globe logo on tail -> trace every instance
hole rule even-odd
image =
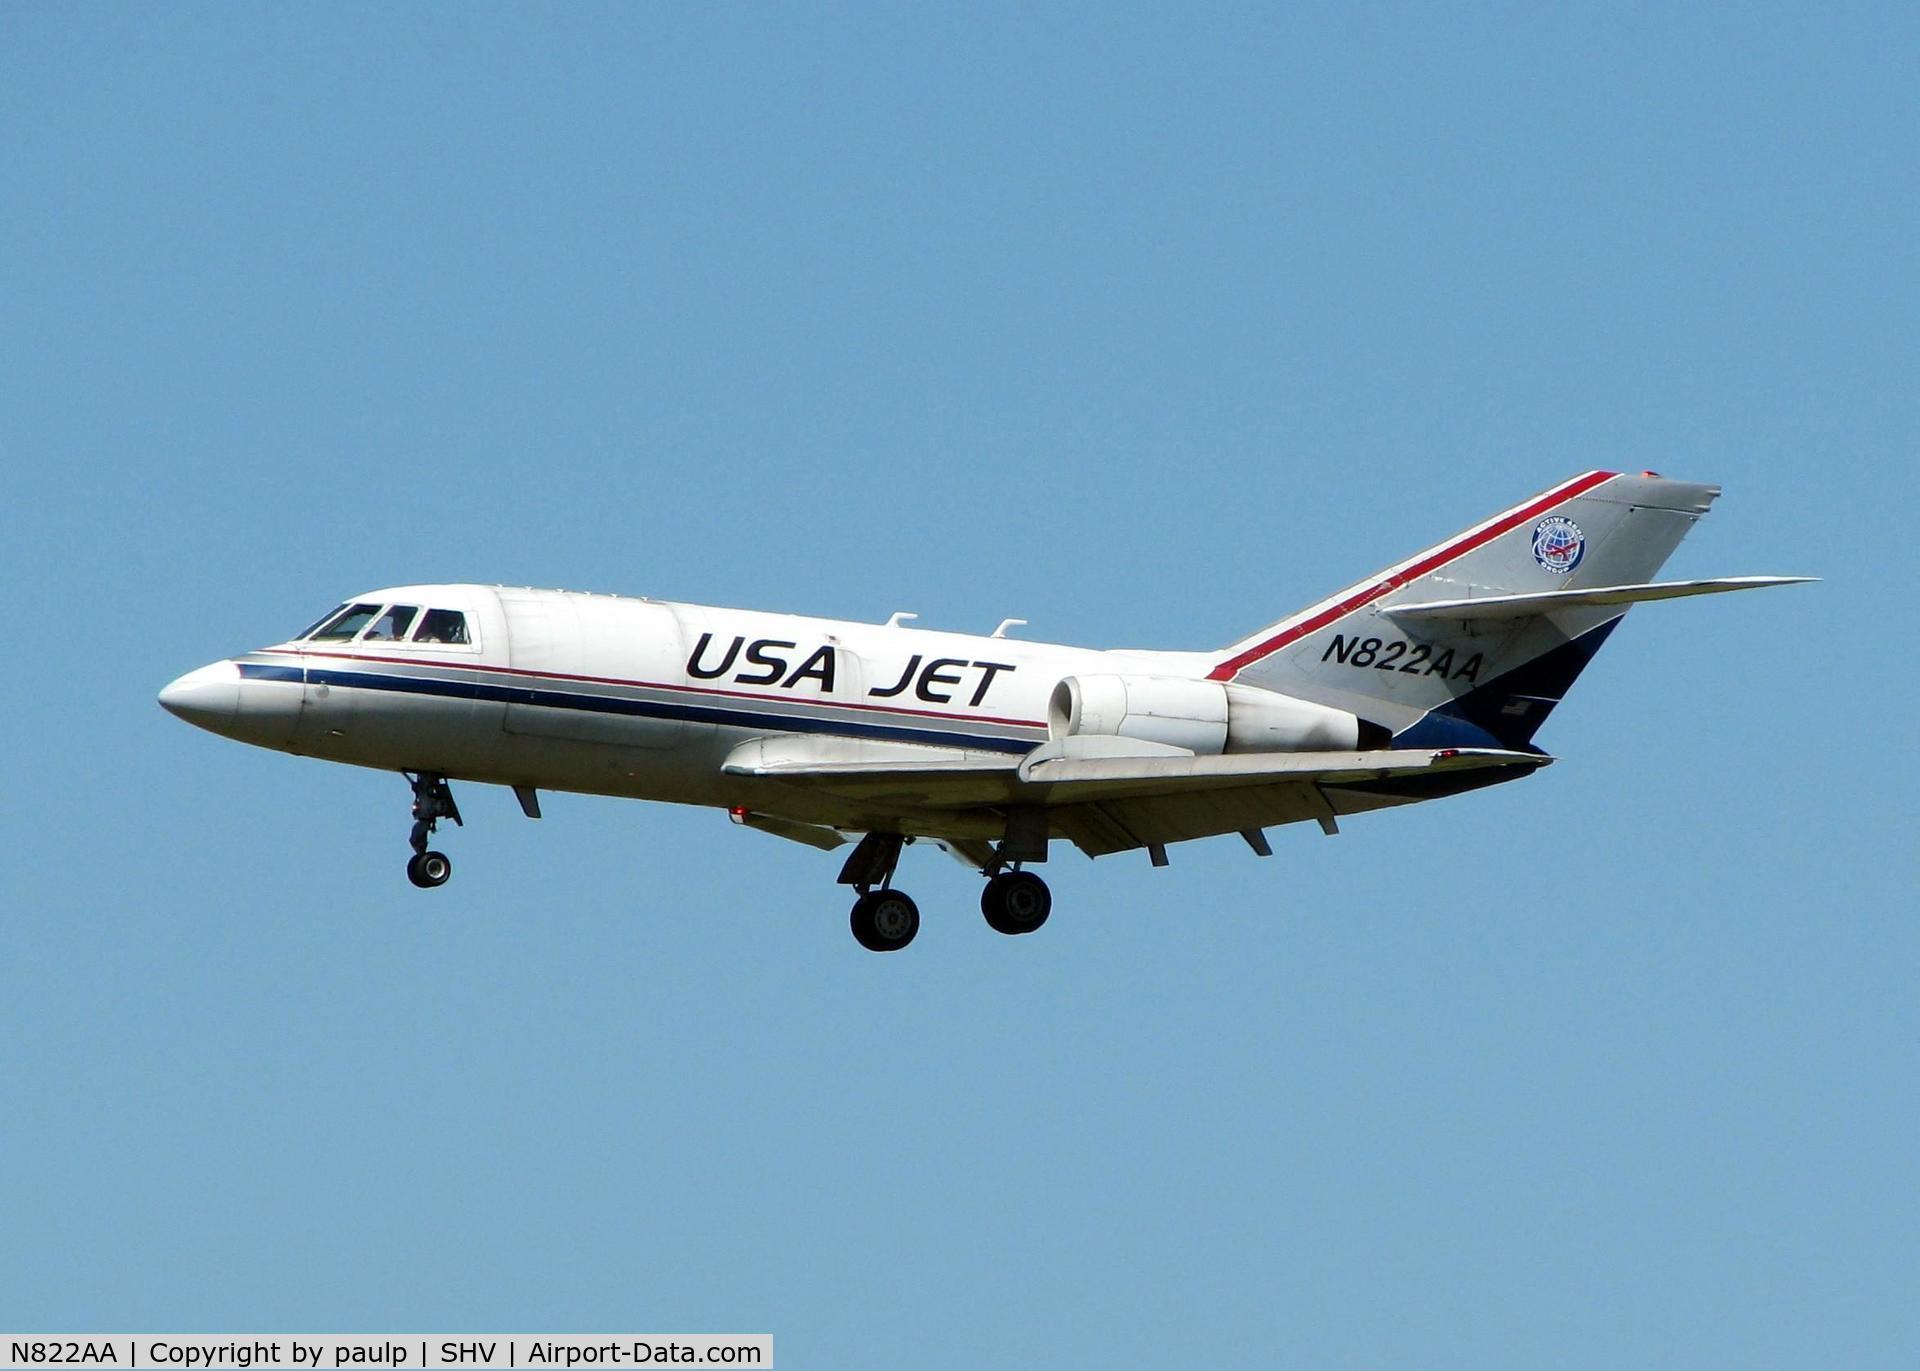
[[[1585,539],[1578,525],[1571,520],[1560,516],[1550,516],[1537,523],[1532,535],[1532,549],[1535,560],[1548,572],[1560,575],[1571,573],[1580,563],[1584,555]]]

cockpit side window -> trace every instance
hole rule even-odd
[[[413,642],[468,644],[470,640],[464,614],[458,611],[439,609],[428,609],[421,617],[419,624],[413,635]]]
[[[394,605],[387,608],[364,633],[362,641],[404,641],[408,630],[419,611],[419,607],[408,605]]]
[[[371,620],[380,613],[381,607],[378,603],[356,603],[343,608],[307,636],[312,641],[346,641],[352,638]]]

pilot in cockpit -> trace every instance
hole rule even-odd
[[[422,617],[420,627],[414,635],[414,641],[456,644],[465,644],[469,642],[464,615],[458,611],[430,609]]]
[[[417,606],[395,605],[387,609],[364,634],[364,641],[399,641],[404,639],[407,631],[418,611]]]
[[[464,613],[458,610],[432,609],[421,610],[420,606],[399,604],[383,607],[377,603],[357,603],[339,607],[298,636],[300,640],[316,642],[406,642],[411,631],[411,642],[467,646],[472,642]]]

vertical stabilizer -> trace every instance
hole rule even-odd
[[[1718,488],[1642,474],[1588,472],[1565,481],[1224,650],[1211,679],[1234,680],[1343,709],[1388,728],[1400,745],[1525,747],[1628,608],[1619,604],[1575,605],[1497,617],[1391,616],[1395,605],[1647,583],[1718,494]]]

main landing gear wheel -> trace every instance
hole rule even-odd
[[[410,880],[415,886],[422,888],[433,888],[442,885],[449,879],[451,872],[451,861],[445,855],[436,851],[429,850],[418,853],[407,862],[407,873]]]
[[[920,918],[916,903],[903,892],[888,888],[862,894],[851,909],[850,923],[853,934],[863,947],[874,952],[896,951],[908,945],[919,931]]]
[[[1051,893],[1044,880],[1032,872],[1012,871],[997,874],[989,879],[982,893],[981,908],[988,924],[997,932],[1008,935],[1018,935],[1033,932],[1045,923],[1051,911]]]

